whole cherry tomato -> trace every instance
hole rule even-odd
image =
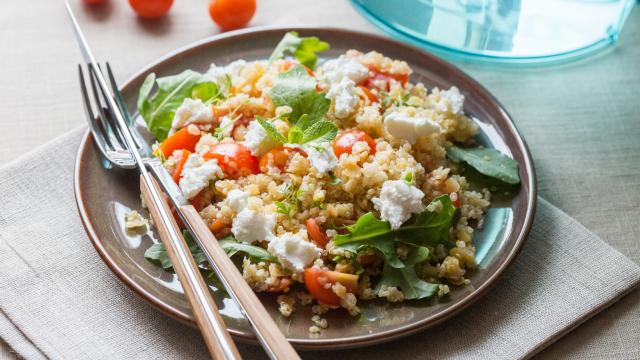
[[[250,21],[254,14],[256,9],[256,0],[211,0],[209,6],[209,12],[211,17],[219,27],[225,30],[231,30],[243,27]]]
[[[146,18],[158,18],[163,16],[167,14],[173,4],[173,0],[129,0],[129,2],[134,11],[141,17]]]
[[[333,149],[335,154],[338,159],[343,153],[351,154],[353,146],[358,142],[363,141],[367,143],[370,149],[370,153],[371,155],[375,154],[376,150],[376,144],[373,138],[364,132],[360,130],[353,129],[342,133],[337,136],[335,140],[333,145]]]
[[[202,156],[206,159],[216,159],[222,170],[231,177],[236,179],[245,176],[259,173],[259,163],[257,158],[251,154],[250,149],[243,145],[238,143],[218,143],[220,144],[213,145],[208,152]]]

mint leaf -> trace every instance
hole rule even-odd
[[[144,119],[151,133],[160,141],[164,140],[170,130],[172,122],[175,112],[182,103],[185,98],[197,97],[204,101],[209,101],[222,95],[218,90],[218,86],[207,78],[201,74],[191,70],[186,70],[180,74],[156,79],[155,73],[149,74],[143,83],[139,91],[138,103],[138,109],[140,114]],[[154,83],[158,84],[158,91],[152,96],[150,96]]]
[[[276,107],[281,106],[287,106],[291,107],[292,111],[289,115],[289,121],[303,129],[324,118],[330,106],[330,101],[325,98],[325,93],[318,93],[316,90],[316,79],[307,74],[303,66],[297,65],[286,72],[280,74],[276,80],[273,87],[269,90],[269,94]],[[303,123],[304,127],[298,124],[299,119]],[[305,113],[307,117],[302,117]]]
[[[326,51],[330,47],[328,43],[320,40],[316,37],[298,37],[298,33],[292,31],[285,34],[274,50],[269,59],[269,63],[277,59],[282,59],[291,54],[294,57],[302,64],[312,69],[314,68],[317,62],[317,57],[316,53]]]
[[[447,149],[447,155],[449,159],[456,163],[465,162],[475,169],[479,172],[487,176],[498,179],[509,184],[516,184],[520,183],[519,172],[519,163],[495,149],[485,148],[461,148],[454,146]]]
[[[286,143],[287,139],[281,134],[278,131],[272,123],[261,117],[256,117],[256,121],[262,126],[269,136],[269,137],[278,142],[282,144]]]
[[[332,122],[324,120],[316,122],[309,127],[304,130],[304,135],[301,143],[307,143],[314,142],[318,143],[329,142],[333,140],[336,136],[338,131],[337,126]]]
[[[220,244],[230,258],[239,252],[241,252],[247,255],[254,260],[260,262],[260,261],[271,262],[277,262],[277,259],[265,249],[261,247],[238,242],[234,238],[230,236],[219,240]]]
[[[304,136],[304,134],[301,128],[297,126],[293,125],[289,130],[288,135],[288,143],[293,144],[301,144]],[[306,116],[306,113],[305,115],[302,116]]]

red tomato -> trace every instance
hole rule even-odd
[[[286,147],[280,146],[272,149],[261,157],[259,163],[259,168],[261,172],[266,173],[268,169],[269,165],[274,166],[278,168],[282,171],[285,171],[287,165],[292,156],[296,153],[300,153],[301,155],[306,156],[306,153],[300,149],[296,148]]]
[[[328,237],[325,232],[320,226],[316,220],[312,218],[307,220],[306,225],[309,236],[314,243],[322,248],[324,248],[329,241]]]
[[[177,162],[172,176],[175,182],[179,183],[180,178],[182,177],[182,171],[186,162],[188,158],[191,153],[190,151],[185,149],[186,150],[183,150],[181,155]]]
[[[233,178],[238,178],[259,173],[259,168],[258,159],[252,155],[250,149],[241,144],[235,143],[218,143],[220,144],[213,145],[209,151],[202,156],[206,159],[217,159],[219,165],[226,174]]]
[[[363,81],[362,85],[368,88],[380,88],[376,84],[380,82],[384,84],[383,90],[390,91],[390,83],[392,79],[397,81],[405,85],[409,79],[409,75],[405,74],[391,74],[380,71],[376,69],[370,69],[369,77]]]
[[[246,25],[250,21],[254,14],[256,9],[256,0],[211,0],[209,6],[209,12],[211,17],[218,26],[224,30],[230,30],[240,28]]]
[[[305,269],[304,276],[305,285],[310,294],[321,303],[328,305],[339,305],[340,299],[333,291],[330,286],[324,287],[327,283],[332,284],[339,283],[346,287],[348,292],[355,293],[357,289],[358,276],[356,275],[327,270],[326,270],[313,267]]]
[[[377,96],[368,88],[364,86],[359,86],[363,91],[366,97],[367,98],[372,102],[370,103],[375,103],[379,102],[379,100]]]
[[[205,207],[211,203],[213,196],[213,192],[206,189],[205,189],[201,191],[196,195],[196,196],[189,200],[190,202],[194,207],[197,211],[200,211]]]
[[[218,219],[209,224],[209,228],[214,235],[219,235],[222,230],[228,226],[228,224],[223,220],[218,218]]]
[[[167,14],[173,4],[173,0],[129,0],[129,2],[134,11],[141,17],[146,18],[158,18],[163,16]]]
[[[160,145],[160,149],[166,158],[172,155],[175,150],[185,149],[191,152],[195,152],[195,147],[199,140],[201,136],[200,132],[196,127],[195,132],[193,126],[190,130],[189,127],[186,127],[181,129],[164,140]]]
[[[375,154],[376,150],[376,144],[372,137],[364,132],[359,130],[354,129],[342,133],[337,136],[335,140],[333,145],[333,149],[335,154],[338,159],[343,153],[351,154],[353,146],[358,142],[363,141],[367,142],[369,146],[371,155]]]

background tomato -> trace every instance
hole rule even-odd
[[[209,12],[211,17],[219,27],[225,30],[230,30],[240,28],[246,25],[250,21],[254,14],[256,9],[256,0],[211,0],[209,6]]]
[[[146,18],[158,18],[163,16],[167,14],[173,4],[173,0],[129,0],[129,2],[134,11],[141,17]]]

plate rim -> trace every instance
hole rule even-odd
[[[522,228],[517,235],[513,244],[496,269],[483,283],[457,303],[438,312],[413,323],[376,333],[333,339],[292,339],[292,345],[301,350],[324,350],[354,348],[383,343],[399,339],[430,328],[458,314],[481,298],[496,285],[499,279],[512,264],[524,247],[534,222],[537,205],[537,178],[533,160],[528,145],[516,127],[511,116],[491,92],[461,69],[431,53],[411,45],[380,35],[346,28],[307,26],[284,27],[280,26],[263,26],[237,30],[211,36],[195,41],[171,51],[144,66],[132,75],[120,85],[120,90],[125,92],[137,80],[154,68],[179,56],[187,56],[189,52],[196,51],[200,48],[224,39],[240,36],[250,36],[255,33],[295,31],[313,32],[313,30],[338,33],[347,36],[351,35],[368,37],[377,41],[389,43],[421,57],[427,57],[438,65],[460,74],[487,96],[499,110],[505,119],[510,131],[514,133],[517,146],[522,150],[527,178],[527,207]],[[113,273],[136,294],[141,297],[156,309],[173,319],[192,327],[196,327],[194,319],[187,314],[167,304],[147,291],[123,270],[109,254],[103,245],[87,212],[86,200],[83,195],[82,169],[87,153],[87,147],[94,143],[88,129],[83,136],[77,152],[74,168],[74,191],[77,208],[84,228],[92,244],[101,258]],[[250,332],[228,329],[234,338],[241,341],[257,344],[255,336]]]

